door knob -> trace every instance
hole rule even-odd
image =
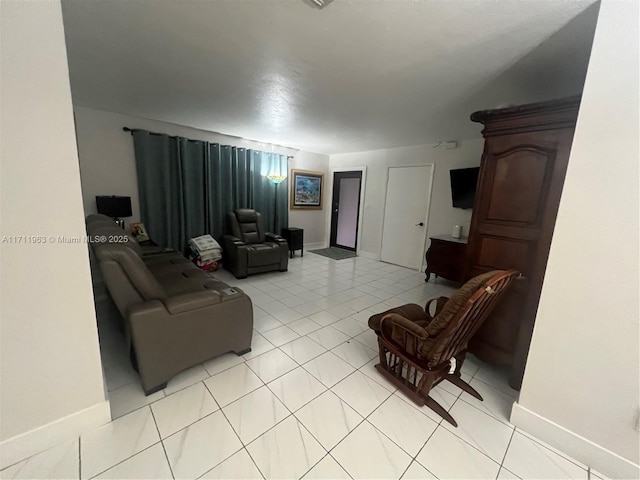
[[[419,223],[414,225],[417,226],[422,226],[420,227],[424,226],[424,223],[422,222]]]

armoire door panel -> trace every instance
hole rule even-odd
[[[493,180],[490,187],[492,192],[485,220],[490,221],[499,221],[519,224],[523,226],[539,224],[542,207],[541,202],[545,196],[540,194],[545,190],[545,180],[548,176],[548,171],[552,169],[553,159],[551,152],[536,150],[527,146],[522,148],[512,149],[505,153],[495,155],[487,161],[493,163]]]
[[[525,272],[529,270],[529,265],[532,254],[535,250],[535,245],[532,245],[528,242],[508,238],[488,237],[481,237],[479,252],[476,263],[478,266],[491,269],[514,269],[521,272]]]
[[[498,222],[492,223],[484,222],[486,223],[479,224],[476,231],[476,234],[483,237],[486,236],[493,236],[511,238],[527,241],[536,241],[540,233],[540,228],[534,226],[530,226],[526,228],[502,224]]]

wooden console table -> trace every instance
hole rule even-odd
[[[454,238],[449,235],[442,235],[430,237],[431,243],[429,248],[426,253],[427,268],[425,274],[425,282],[429,281],[431,274],[459,283],[463,283],[464,279],[466,262],[466,250],[468,238],[462,237],[458,239]]]

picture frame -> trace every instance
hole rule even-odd
[[[131,223],[130,226],[132,234],[138,242],[142,242],[149,241],[150,238],[145,227],[143,223]]]
[[[290,209],[322,210],[323,206],[324,173],[320,172],[292,169],[291,173],[290,200]]]

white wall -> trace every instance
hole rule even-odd
[[[640,401],[639,294],[639,156],[639,65],[638,34],[639,4],[635,2],[602,2],[575,135],[520,398],[512,414],[512,422],[612,478],[639,478],[640,433],[635,429]]]
[[[289,178],[291,178],[291,169],[295,169],[306,170],[323,173],[324,177],[323,188],[323,210],[289,210],[289,225],[295,227],[304,228],[304,244],[312,248],[323,248],[328,245],[326,220],[330,206],[328,200],[331,194],[328,189],[330,184],[329,173],[329,156],[321,154],[299,151],[289,163]]]
[[[450,234],[454,225],[458,224],[463,226],[463,235],[468,235],[472,211],[454,208],[452,206],[449,169],[479,166],[484,143],[483,138],[458,142],[458,149],[447,150],[427,145],[336,155],[330,156],[330,168],[367,166],[361,245],[361,253],[379,258],[381,249],[382,233],[388,166],[411,166],[434,164],[434,178],[427,232],[427,237],[435,235]],[[430,244],[427,239],[427,249]]]
[[[51,238],[59,235],[81,237],[85,235],[78,163],[60,2],[3,2],[1,6],[1,38],[2,46],[1,75],[2,119],[1,142],[1,234],[0,253],[2,258],[0,340],[1,351],[0,436],[0,468],[79,431],[73,420],[82,417],[83,428],[109,421],[109,412],[104,395],[87,244],[60,244]],[[30,242],[11,243],[11,237],[20,235],[38,236]],[[68,421],[75,425],[67,429],[60,427]],[[96,414],[86,423],[88,410]]]
[[[135,222],[140,220],[139,202],[134,150],[132,136],[121,129],[125,126],[212,142],[281,153],[295,157],[289,163],[289,168],[301,168],[327,172],[329,160],[328,156],[295,150],[173,124],[78,106],[74,106],[85,215],[96,212],[95,195],[131,195],[133,216],[126,221]],[[322,216],[323,211],[290,211],[289,225],[305,229],[305,243],[323,242],[325,223],[317,221],[317,217]]]

